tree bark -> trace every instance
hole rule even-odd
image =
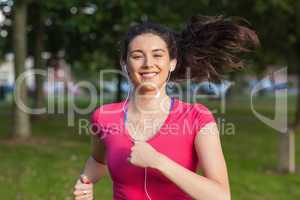
[[[36,1],[33,6],[35,13],[33,25],[34,29],[35,41],[34,39],[35,44],[34,51],[34,68],[37,70],[44,70],[44,64],[42,59],[43,45],[44,30],[43,29],[43,22],[42,15],[41,6],[39,1]],[[34,104],[35,108],[42,108],[44,105],[44,98],[43,87],[44,79],[45,78],[40,75],[35,75],[35,86],[36,84],[35,93],[35,100]]]
[[[278,170],[282,172],[295,173],[295,167],[296,169],[295,162],[295,135],[293,130],[291,130],[286,133],[279,133],[279,161]]]
[[[296,158],[295,153],[296,155],[295,146],[295,133],[293,128],[286,128],[288,129],[283,132],[279,132],[279,144],[278,148],[279,156],[279,161],[278,170],[282,172],[295,173],[296,168],[295,164],[296,162],[295,160]],[[288,75],[286,70],[284,74],[285,78],[282,77],[278,79],[277,75],[280,75],[276,73],[275,74],[274,72],[272,78],[276,85],[283,84],[287,83],[288,79],[287,75]],[[279,97],[284,98],[288,98],[287,88],[283,90],[285,91],[279,92],[282,90],[274,88],[275,93],[276,97],[274,98],[278,98],[277,95],[278,93]],[[282,105],[280,108],[283,112],[279,114],[281,114],[281,116],[288,115],[287,108],[288,110],[287,105]],[[287,104],[287,99],[286,100],[285,104]],[[288,123],[286,118],[286,123]],[[288,124],[285,125],[288,126]]]
[[[27,51],[26,43],[27,39],[26,34],[26,29],[27,7],[27,2],[25,1],[19,0],[15,1],[14,12],[13,33],[13,37],[14,53],[15,58],[14,62],[15,66],[15,81],[25,70],[25,62]],[[28,97],[26,84],[24,83],[15,86],[20,89],[15,90],[14,113],[13,120],[14,124],[13,129],[13,136],[19,139],[24,139],[30,137],[31,133],[31,127],[29,114],[25,112],[19,105],[22,103],[27,105],[27,99]]]
[[[117,102],[118,102],[122,101],[122,91],[121,87],[122,81],[122,75],[120,74],[118,74],[117,79],[118,77],[117,90]]]
[[[122,19],[122,14],[123,16],[120,0],[113,0],[112,3],[112,11],[113,19],[115,19],[114,24],[120,23],[118,19]],[[118,73],[117,78],[117,91],[115,99],[116,102],[120,102],[122,99],[122,92],[121,88],[122,80],[122,75]],[[116,66],[119,66],[119,59],[118,54],[114,53],[113,52],[115,63],[116,69],[118,70],[121,68]],[[116,38],[120,38],[120,34],[119,30],[114,30],[113,33],[113,37]]]

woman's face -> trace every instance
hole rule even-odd
[[[157,92],[164,84],[168,76],[169,71],[175,69],[176,61],[175,59],[171,60],[167,46],[164,40],[158,36],[150,33],[137,36],[129,43],[126,62],[131,81],[138,90],[138,92],[144,93],[147,92]]]

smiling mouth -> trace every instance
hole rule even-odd
[[[155,77],[158,73],[159,72],[144,72],[142,73],[138,73],[144,78],[151,78]]]

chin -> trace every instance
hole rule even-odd
[[[160,85],[155,82],[149,81],[145,82],[143,82],[138,85],[137,88],[140,92],[145,93],[154,94],[158,92],[161,88],[160,89]]]

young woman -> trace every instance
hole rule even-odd
[[[115,200],[127,199],[132,200],[142,200],[146,199],[159,200],[186,200],[190,199],[213,200],[227,200],[231,198],[230,189],[226,165],[222,151],[218,129],[212,114],[205,106],[199,103],[188,103],[167,95],[166,90],[166,84],[170,77],[174,80],[183,80],[189,70],[191,80],[196,81],[219,78],[224,70],[242,67],[242,62],[235,54],[248,51],[250,45],[258,45],[258,40],[254,31],[238,22],[221,16],[216,17],[194,16],[181,33],[176,33],[171,30],[160,25],[146,22],[132,27],[127,34],[122,44],[121,51],[121,65],[127,74],[132,85],[132,89],[128,99],[121,102],[106,104],[95,110],[92,116],[93,133],[92,138],[92,152],[74,188],[74,199],[93,199],[93,186],[104,174],[107,165],[113,184],[113,195]],[[195,173],[199,169],[203,175]]]

